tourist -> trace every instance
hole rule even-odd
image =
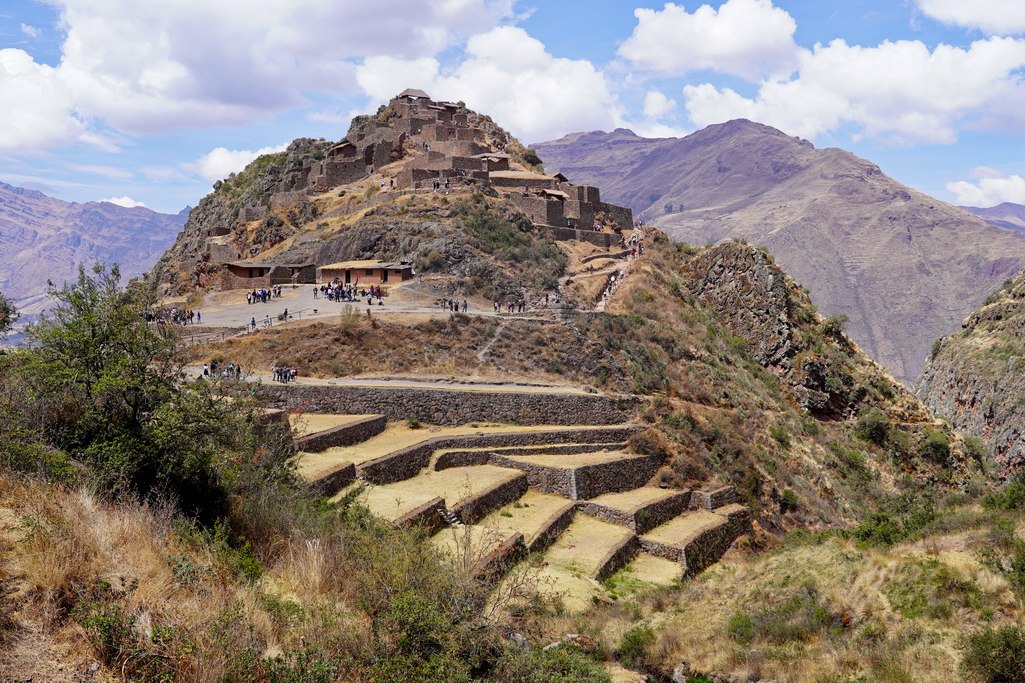
[[[468,311],[468,303],[466,299],[464,299],[462,305],[462,312],[465,313]]]
[[[197,324],[201,324],[201,312],[197,310],[195,313],[196,322]]]
[[[204,377],[209,376],[210,372],[209,365],[204,363],[203,368],[203,373],[202,373]]]
[[[255,331],[257,328],[257,323],[255,319],[255,317],[252,317],[250,324],[252,331]]]

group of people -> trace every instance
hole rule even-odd
[[[212,378],[231,379],[239,380],[242,379],[242,370],[240,365],[230,362],[226,365],[222,367],[220,362],[216,359],[207,364],[203,364],[202,375],[204,379]]]
[[[332,283],[313,288],[314,299],[323,296],[330,301],[347,302],[353,302],[366,298],[370,305],[375,298],[379,305],[383,305],[383,288],[379,285],[373,285],[369,287],[359,288],[352,283],[344,284],[336,280]]]
[[[275,285],[270,288],[263,288],[254,290],[246,294],[247,303],[251,305],[257,303],[266,303],[273,298],[280,297],[282,293],[281,285]]]
[[[522,299],[518,301],[510,300],[505,307],[508,313],[512,314],[516,312],[523,313],[526,311],[526,302]],[[494,301],[494,313],[501,313],[503,308],[502,302],[499,300]]]
[[[202,319],[200,311],[191,309],[172,307],[160,308],[162,309],[153,310],[147,309],[143,314],[146,321],[167,324],[173,324],[182,326],[190,324],[200,324]]]
[[[297,375],[297,369],[285,366],[281,367],[275,366],[271,366],[272,374],[274,381],[282,383],[288,383],[294,381]]]
[[[468,310],[468,301],[464,299],[461,305],[456,299],[442,299],[440,302],[440,306],[443,311],[458,312],[462,311],[465,314]]]

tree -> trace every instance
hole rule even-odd
[[[185,512],[209,520],[223,514],[228,496],[258,479],[283,473],[287,449],[267,438],[268,429],[246,393],[246,384],[184,382],[178,335],[173,328],[147,322],[143,314],[149,302],[141,290],[121,288],[119,268],[96,265],[90,274],[80,267],[76,282],[49,291],[57,303],[53,311],[28,329],[29,349],[19,356],[23,384],[32,388],[22,399],[40,425],[46,446],[86,465],[101,490],[114,494],[129,493],[145,497],[171,496]]]
[[[12,301],[0,293],[0,336],[8,332],[14,323],[18,319],[19,315]]]

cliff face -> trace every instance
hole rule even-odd
[[[681,139],[649,140],[623,130],[578,134],[535,146],[550,172],[558,170],[600,187],[609,200],[624,203],[679,241],[700,245],[738,237],[767,248],[787,272],[808,288],[818,308],[826,315],[847,314],[849,336],[902,381],[913,387],[935,339],[958,329],[962,320],[1008,277],[1013,277],[1025,264],[1025,233],[1002,229],[894,181],[873,164],[839,149],[821,149],[766,126],[742,120],[712,126]]]
[[[1025,335],[1025,273],[1003,287],[967,319],[961,331],[936,342],[932,355],[926,365],[917,392],[930,409],[951,421],[958,429],[982,439],[1005,474],[1020,468],[1025,462]]]
[[[929,422],[931,418],[917,399],[884,369],[872,361],[843,331],[845,320],[841,318],[824,319],[818,314],[807,293],[779,268],[768,253],[743,243],[730,241],[705,249],[687,263],[684,269],[689,289],[731,335],[745,341],[747,349],[760,364],[776,373],[783,381],[792,399],[809,413],[826,419],[849,419],[871,406],[883,407],[898,422]]]
[[[126,208],[105,202],[69,203],[32,191],[0,183],[0,290],[13,299],[23,313],[31,315],[44,309],[47,279],[59,284],[65,280],[74,278],[78,264],[90,265],[98,261],[108,264],[119,263],[124,279],[141,275],[174,240],[185,219],[184,213],[176,215],[161,214],[142,207]]]

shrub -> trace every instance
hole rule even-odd
[[[931,462],[942,465],[948,465],[951,451],[949,441],[947,434],[939,430],[930,430],[919,440],[919,455],[923,458]]]
[[[791,488],[786,488],[782,493],[780,503],[780,508],[782,512],[785,512],[797,510],[799,506],[799,501],[796,493]]]
[[[855,433],[858,438],[880,446],[884,445],[887,439],[890,427],[889,421],[886,415],[882,411],[877,408],[873,408],[859,417],[855,427]]]
[[[622,638],[617,653],[620,660],[629,666],[633,666],[642,662],[648,649],[655,640],[654,632],[648,626],[636,626],[625,633]]]
[[[603,666],[587,657],[579,648],[569,645],[561,645],[548,650],[532,649],[527,651],[511,650],[501,658],[491,679],[498,683],[611,683],[611,678]]]
[[[423,427],[422,423],[418,419],[414,418],[407,419],[407,425],[409,429],[413,430],[417,430]]]
[[[976,675],[989,683],[1009,683],[1025,680],[1025,631],[1015,625],[986,629],[970,636],[967,641],[962,666],[967,673]]]

